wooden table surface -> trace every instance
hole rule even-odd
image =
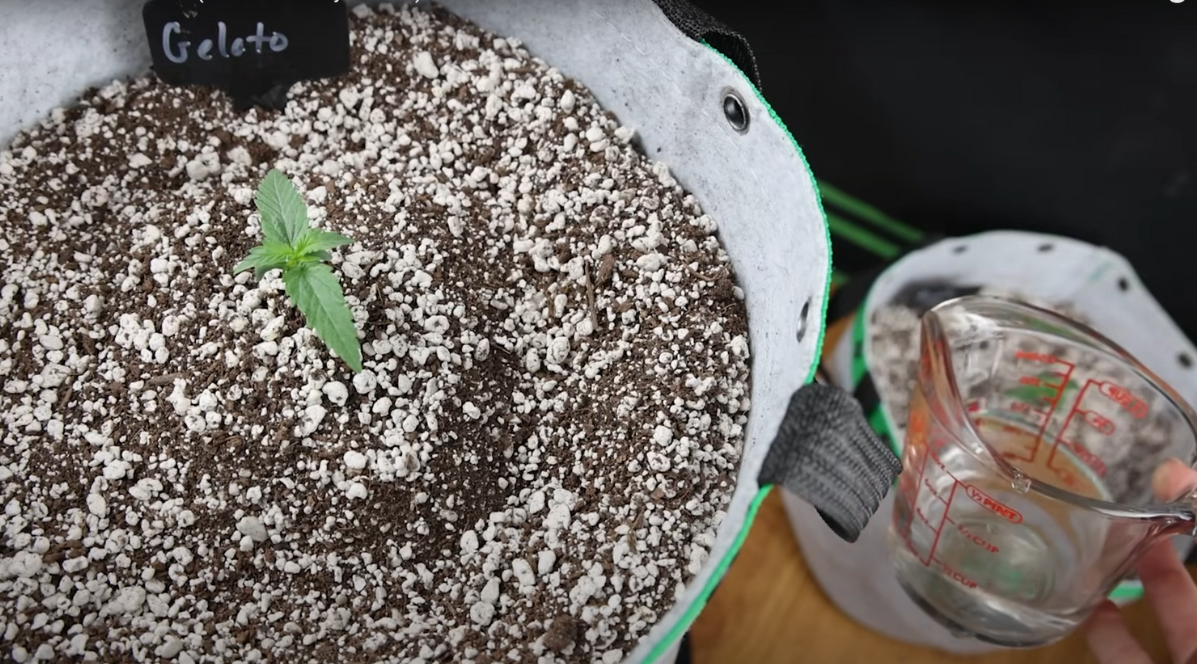
[[[895,641],[864,628],[839,611],[824,594],[806,566],[789,525],[780,500],[779,489],[767,497],[738,556],[691,630],[693,664],[764,664],[802,662],[824,664],[870,662],[889,664],[915,663],[1026,664],[1089,664],[1095,662],[1079,633],[1049,647],[1032,650],[1009,650],[981,656],[956,656]],[[1123,610],[1134,631],[1157,663],[1166,664],[1170,660],[1146,603],[1141,600]],[[846,321],[829,328],[824,348],[832,348]]]

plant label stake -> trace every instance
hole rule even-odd
[[[350,69],[349,27],[345,4],[339,0],[150,0],[144,5],[143,15],[154,71],[161,80],[170,85],[205,85],[222,89],[230,95],[239,111],[255,105],[280,110],[285,107],[289,88],[297,81],[340,76]]]

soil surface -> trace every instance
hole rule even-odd
[[[0,647],[12,660],[374,662],[618,662],[635,647],[704,564],[734,487],[749,401],[746,312],[714,225],[660,164],[650,162],[633,147],[634,132],[599,107],[587,91],[520,47],[433,8],[353,15],[353,72],[345,78],[295,86],[286,112],[238,111],[213,90],[167,88],[148,75],[90,91],[0,152],[0,418]],[[253,191],[271,167],[285,172],[305,195],[315,225],[356,239],[331,255],[358,328],[365,370],[355,374],[307,329],[274,270],[258,282],[231,269],[262,239]]]

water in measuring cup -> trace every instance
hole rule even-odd
[[[889,531],[898,581],[918,605],[955,633],[1008,647],[1031,647],[1053,642],[1075,628],[1088,615],[1088,606],[1075,587],[1077,569],[1086,552],[1099,550],[1106,533],[1076,529],[1067,508],[1031,491],[1022,479],[999,476],[957,444],[941,446],[934,454],[908,455],[904,462],[916,466],[902,469],[921,481],[906,485],[895,501],[894,522]],[[1048,465],[1046,445],[1035,446],[1035,432],[1014,432],[983,412],[974,418],[983,437],[1027,477],[1059,486],[1075,493],[1102,500],[1108,495],[1102,483],[1090,469],[1068,450],[1058,448]]]

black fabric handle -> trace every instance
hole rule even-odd
[[[704,41],[728,57],[750,80],[760,91],[761,83],[758,66],[753,52],[747,40],[739,33],[686,0],[654,0],[669,20],[688,37],[697,41]]]
[[[831,529],[845,541],[853,542],[858,538],[900,472],[900,463],[887,444],[872,430],[859,403],[839,387],[810,382],[792,396],[785,415],[758,476],[760,485],[779,485],[812,505]]]

